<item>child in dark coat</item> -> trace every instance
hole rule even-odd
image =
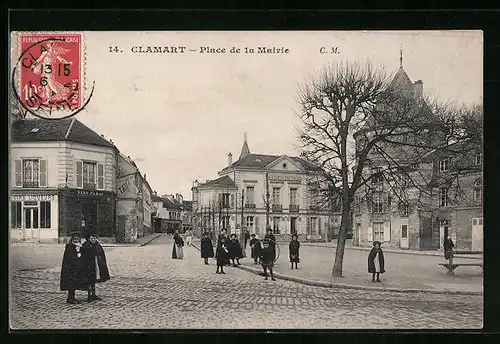
[[[240,258],[243,258],[243,255],[241,246],[238,240],[237,239],[236,234],[231,234],[230,241],[229,239],[228,245],[229,257],[232,262],[232,265],[236,267],[237,265],[241,265],[239,261]],[[235,262],[236,259],[236,264]]]
[[[298,269],[298,268],[297,264],[301,261],[299,261],[299,253],[300,243],[298,240],[298,235],[293,233],[292,238],[292,239],[289,244],[289,254],[291,265],[292,270],[294,266],[295,263],[295,268]]]
[[[262,267],[263,267],[265,278],[266,281],[268,278],[267,270],[269,270],[271,277],[271,281],[275,281],[274,275],[273,272],[274,261],[276,256],[275,254],[275,250],[270,244],[269,240],[264,240],[264,247],[261,253],[260,259]]]
[[[258,260],[259,259],[261,255],[262,247],[261,241],[257,239],[255,234],[251,234],[250,246],[251,248],[251,256],[254,260],[254,264],[258,264],[259,263]]]
[[[214,252],[212,243],[210,238],[207,232],[205,232],[202,237],[200,246],[201,256],[204,260],[205,265],[208,265],[208,259],[214,257]]]
[[[383,274],[385,271],[384,266],[385,264],[383,252],[381,248],[381,244],[379,241],[375,241],[372,246],[374,246],[370,252],[368,258],[368,272],[372,274],[372,282],[380,282],[380,274]],[[375,275],[377,279],[375,281]]]
[[[224,270],[223,269],[224,265],[226,265],[228,260],[228,252],[229,252],[226,245],[226,239],[221,237],[217,245],[216,254],[217,268],[216,273],[219,274],[225,274]]]
[[[89,285],[87,302],[102,300],[96,294],[95,283],[102,283],[108,281],[110,277],[109,271],[107,266],[106,257],[104,250],[98,241],[97,233],[91,233],[87,235],[85,243],[82,246],[82,254],[85,263],[84,266]]]
[[[88,290],[88,285],[89,285],[84,268],[84,258],[81,251],[81,236],[79,232],[72,232],[70,235],[70,241],[66,244],[62,264],[60,282],[60,291],[68,291],[67,303],[74,304],[78,304],[82,302],[75,299],[75,290]]]

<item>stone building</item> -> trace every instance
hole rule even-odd
[[[118,161],[119,169],[118,167],[117,208],[117,231],[116,238],[117,242],[133,243],[139,238],[152,233],[152,226],[151,222],[154,209],[152,198],[152,191],[146,179],[146,175],[143,176],[136,164],[130,157],[120,153]]]
[[[195,229],[211,229],[217,232],[224,228],[231,233],[241,234],[241,228],[245,228],[263,237],[266,231],[266,227],[271,227],[278,241],[289,241],[292,233],[297,233],[302,240],[323,240],[330,229],[331,221],[330,212],[326,209],[320,209],[313,204],[311,196],[308,191],[304,163],[300,158],[283,155],[268,155],[251,153],[245,136],[239,160],[233,162],[231,152],[228,156],[228,165],[220,171],[217,179],[200,183],[196,181],[192,189],[193,197],[193,210],[195,218]]]
[[[442,147],[424,155],[416,148],[411,146],[395,149],[387,147],[386,152],[410,179],[413,185],[402,190],[394,187],[395,183],[391,183],[388,178],[392,178],[390,173],[384,174],[384,160],[376,153],[370,153],[368,166],[363,172],[366,177],[372,177],[370,184],[359,189],[356,194],[353,206],[353,215],[354,245],[370,246],[374,240],[382,241],[385,247],[415,250],[442,249],[444,237],[451,236],[459,248],[478,250],[482,249],[482,157],[480,147],[468,148],[466,154],[456,154],[462,150],[447,143],[445,137],[438,135],[432,138],[433,145]],[[390,86],[413,96],[426,105],[423,100],[423,81],[412,82],[401,65]],[[400,139],[409,142],[422,138],[402,135]],[[356,145],[362,144],[363,136],[355,133]]]
[[[85,233],[91,230],[96,230],[104,240],[114,238],[116,219],[116,175],[119,151],[115,145],[74,118],[58,120],[26,119],[16,120],[11,124],[10,179],[10,207],[11,239],[15,241],[56,242],[64,242],[72,231],[79,230]]]

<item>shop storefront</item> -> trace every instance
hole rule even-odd
[[[23,241],[49,243],[58,241],[58,235],[59,219],[58,215],[59,207],[59,198],[57,194],[57,190],[20,190],[15,192],[11,196],[11,215],[11,241],[16,242]]]
[[[116,211],[116,197],[115,193],[103,191],[98,191],[75,189],[60,189],[59,198],[60,207],[59,218],[60,225],[59,230],[59,235],[60,241],[65,241],[70,233],[77,230],[85,234],[92,230],[97,231],[100,237],[109,238],[115,237]]]

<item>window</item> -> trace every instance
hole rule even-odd
[[[22,162],[22,187],[47,187],[47,165],[46,160],[32,159],[23,159]],[[20,173],[17,173],[21,163],[16,163],[15,167],[16,171],[16,183],[15,185],[19,186]]]
[[[402,137],[402,141],[403,143],[407,143],[408,141],[408,134],[406,133],[407,134],[403,134]]]
[[[276,234],[280,234],[280,228],[279,224],[280,220],[280,217],[273,217],[273,233]]]
[[[231,200],[230,204],[231,208],[234,208],[235,206],[235,194],[231,194]]]
[[[440,206],[443,207],[447,207],[449,202],[448,201],[448,188],[444,187],[440,189]]]
[[[401,216],[405,217],[409,216],[409,205],[407,203],[401,202],[400,205],[400,212]]]
[[[22,209],[22,205],[20,201],[15,201],[11,202],[11,227],[14,228],[21,228]]]
[[[278,205],[280,204],[280,188],[278,187],[274,187],[273,190],[273,197],[272,195],[273,204]]]
[[[290,205],[297,205],[297,188],[290,188]]]
[[[474,184],[474,201],[478,202],[482,202],[483,194],[483,189],[481,180],[478,179]]]
[[[377,167],[372,169],[372,183],[374,184],[378,184],[383,182],[383,178],[382,169],[379,167]]]
[[[356,195],[355,198],[355,210],[356,214],[361,214],[361,207],[362,197],[360,195]]]
[[[439,168],[440,172],[444,172],[448,170],[449,168],[449,159],[444,159],[439,161]]]
[[[76,184],[77,188],[81,188],[93,190],[94,189],[104,189],[104,166],[93,162],[77,161],[76,164]]]
[[[246,204],[255,204],[254,201],[254,187],[252,186],[247,186],[246,189]]]
[[[310,233],[311,234],[313,235],[317,233],[317,219],[318,218],[315,217],[311,218]]]
[[[387,196],[387,206],[389,210],[390,210],[390,209],[392,205],[392,197],[389,193]]]
[[[51,228],[51,202],[45,201],[41,201],[40,204],[40,228]]]
[[[384,240],[384,223],[382,222],[374,222],[373,225],[373,240],[383,242]]]
[[[482,153],[477,153],[475,156],[475,163],[476,167],[477,165],[481,165],[482,163]]]
[[[408,225],[405,224],[401,226],[401,237],[405,239],[407,238],[408,234]]]
[[[382,197],[378,194],[373,197],[372,213],[382,213],[383,211],[383,202]]]
[[[225,208],[229,208],[230,206],[230,194],[228,193],[223,193],[222,196],[222,207]]]
[[[246,219],[246,224],[247,228],[253,228],[254,224],[254,217],[252,216],[247,216]]]

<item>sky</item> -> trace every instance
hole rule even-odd
[[[403,67],[412,81],[423,80],[424,94],[446,101],[451,100],[467,103],[481,102],[483,90],[483,37],[481,31],[431,31],[379,32],[369,31],[221,32],[84,32],[85,76],[87,84],[95,83],[94,95],[87,106],[76,118],[114,142],[120,151],[134,159],[153,189],[160,194],[182,193],[185,199],[190,199],[193,180],[215,179],[219,171],[228,165],[228,153],[233,153],[233,161],[238,159],[246,132],[251,153],[297,155],[297,136],[293,126],[297,124],[294,113],[298,108],[296,98],[298,86],[330,63],[338,61],[370,60],[377,65],[382,65],[388,73],[395,73],[399,67],[400,49],[403,49]],[[186,46],[185,54],[160,54],[132,53],[140,46]],[[262,46],[290,49],[288,54],[244,54],[244,47],[252,48]],[[199,53],[202,47],[214,49],[226,48],[226,53]],[[320,53],[321,46],[329,50],[337,46],[337,53]],[[231,47],[241,48],[241,53],[229,53]],[[121,53],[109,52],[110,47],[118,46]]]

